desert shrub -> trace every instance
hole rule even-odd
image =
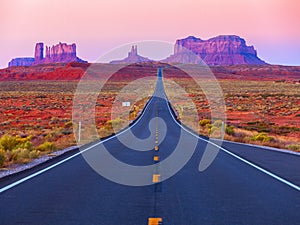
[[[73,126],[72,121],[69,121],[64,124],[64,128],[71,128]]]
[[[220,130],[218,127],[214,126],[212,126],[209,130],[209,134],[211,134],[215,133],[215,132]]]
[[[213,124],[213,126],[218,128],[222,127],[222,125],[223,121],[221,120],[216,120]]]
[[[112,134],[114,132],[110,129],[107,129],[107,127],[103,127],[99,129],[98,132],[101,138],[104,137],[106,137]]]
[[[27,163],[33,159],[38,157],[40,156],[40,152],[36,150],[32,150],[21,148],[16,148],[10,152],[10,160],[13,160],[14,163]]]
[[[217,120],[212,124],[206,124],[206,128],[208,129],[209,134],[211,134],[219,136],[222,134],[222,127],[223,121],[221,120]],[[233,132],[233,126],[230,131],[228,129],[228,132]],[[225,133],[226,131],[227,126],[224,123],[225,127]]]
[[[22,140],[15,146],[15,149],[19,148],[26,149],[30,151],[34,149],[32,148],[34,148],[32,143],[30,141],[26,141]]]
[[[44,151],[54,151],[56,148],[54,144],[50,142],[47,141],[37,147],[37,151],[38,150],[43,152]]]
[[[203,127],[206,126],[206,125],[211,123],[212,122],[208,119],[203,119],[199,121],[199,125]]]
[[[274,138],[270,136],[266,135],[268,134],[263,132],[261,133],[259,133],[252,136],[250,140],[254,141],[269,142],[274,141]]]
[[[124,125],[125,121],[125,120],[122,119],[118,117],[118,118],[111,120],[107,121],[106,124],[107,126],[112,128],[116,131],[117,131],[123,128],[125,124]]]
[[[0,149],[0,166],[2,166],[4,164],[5,160],[5,151],[2,149]]]
[[[26,162],[27,160],[24,159],[29,159],[29,154],[31,152],[27,149],[22,148],[18,148],[13,150],[12,149],[11,155],[11,159],[18,163]]]
[[[286,148],[294,151],[300,151],[300,144],[291,144],[287,146],[286,147]]]
[[[33,159],[34,158],[38,158],[40,155],[40,151],[36,150],[32,150],[31,152],[30,150],[29,157],[29,158]]]
[[[234,126],[227,126],[226,124],[225,130],[226,134],[231,135],[235,134],[234,133]]]
[[[33,145],[30,141],[32,137],[33,136],[27,136],[29,137],[22,138],[18,136],[3,135],[0,139],[0,147],[5,150],[7,151],[11,151],[15,149],[20,148],[31,150],[33,149]]]
[[[52,117],[50,120],[49,124],[53,125],[54,124],[58,124],[59,122],[59,118],[55,117]]]
[[[72,134],[72,130],[68,129],[64,129],[60,132],[64,135],[67,135]]]
[[[0,139],[0,147],[4,150],[13,150],[16,146],[18,143],[17,139],[15,137],[8,135],[3,135]]]
[[[245,124],[250,125],[255,125],[261,123],[258,121],[249,121]]]
[[[134,105],[133,106],[130,111],[130,113],[129,111],[131,119],[135,119],[140,109],[138,106]]]

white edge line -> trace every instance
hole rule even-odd
[[[204,139],[199,136],[198,136],[191,132],[180,124],[174,117],[170,109],[170,107],[167,100],[167,96],[165,94],[165,100],[167,104],[168,108],[169,111],[173,119],[176,123],[178,125],[187,132],[199,139],[217,147],[226,153],[236,158],[262,172],[270,176],[287,185],[297,190],[298,191],[300,191],[300,187],[290,182],[267,170],[262,168],[255,164],[239,156],[220,146],[208,140]]]
[[[108,141],[122,134],[127,131],[133,127],[141,120],[145,113],[153,98],[151,97],[150,101],[147,102],[147,105],[143,112],[137,120],[132,125],[128,127],[124,130],[110,137],[91,146],[90,146],[83,150],[73,155],[54,164],[41,170],[34,173],[21,179],[10,184],[0,189],[0,194],[7,190],[8,190],[18,185],[47,171],[58,166],[63,163],[70,160],[71,159],[80,155],[84,152],[85,152],[97,146],[98,145]]]

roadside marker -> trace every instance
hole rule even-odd
[[[152,182],[155,183],[161,182],[160,181],[160,174],[153,174]]]
[[[148,225],[162,225],[162,218],[148,218]]]
[[[157,151],[158,151],[158,146],[155,146],[154,150]]]

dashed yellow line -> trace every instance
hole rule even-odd
[[[158,217],[152,217],[148,218],[148,225],[162,225],[162,218]],[[156,134],[155,142],[155,146],[154,150],[157,151],[158,151],[158,110],[156,110],[156,123],[155,136]],[[161,179],[160,178],[161,175],[159,174],[153,174],[152,181],[153,183],[157,183],[160,182]],[[159,157],[158,155],[154,155],[153,159],[156,163],[157,162],[159,161]]]
[[[148,218],[148,225],[162,225],[162,218]]]
[[[153,174],[152,182],[155,183],[161,182],[160,181],[160,174]]]

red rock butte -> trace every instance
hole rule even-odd
[[[203,62],[210,66],[219,65],[262,65],[267,64],[257,56],[257,52],[253,46],[248,46],[243,38],[235,35],[222,35],[205,40],[192,36],[182,39],[177,40],[174,47],[174,54],[160,61],[166,63],[175,63],[198,64]],[[51,47],[49,46],[44,47],[44,43],[37,43],[35,49],[34,58],[15,58],[9,62],[9,66],[28,66],[40,64],[51,63],[85,62],[87,62],[77,57],[76,52],[76,44],[72,44],[60,43]],[[115,64],[148,62],[153,60],[147,58],[139,55],[137,51],[137,46],[132,46],[132,47],[126,58],[120,60],[116,60],[109,62]]]
[[[45,50],[45,58],[44,55],[44,43],[37,43],[35,47],[35,49],[34,58],[16,58],[12,60],[9,62],[9,66],[28,66],[41,64],[50,63],[58,63],[79,62],[87,62],[77,57],[76,48],[76,44],[72,44],[60,43],[56,45],[51,46],[46,46]]]
[[[122,64],[133,63],[148,62],[153,61],[145,57],[143,57],[139,55],[138,56],[137,46],[132,46],[131,50],[128,52],[128,56],[125,58],[124,59],[111,61],[110,63],[115,64]]]
[[[180,39],[176,41],[174,49],[174,54],[162,61],[169,63],[173,62],[190,64],[199,63],[203,60],[207,65],[238,65],[243,64],[262,65],[266,63],[257,56],[257,53],[253,46],[247,46],[246,41],[238,36],[234,35],[221,35],[210,39],[204,40],[191,36],[184,39]]]

